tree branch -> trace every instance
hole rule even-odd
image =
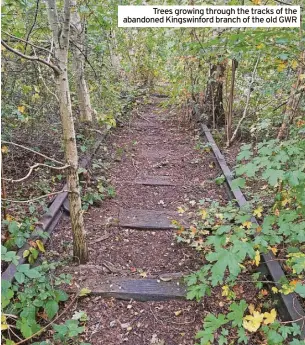
[[[62,170],[66,169],[71,166],[70,165],[66,165],[61,167],[56,167],[50,166],[46,164],[41,163],[37,163],[32,166],[31,166],[29,171],[27,175],[22,178],[15,180],[11,179],[3,178],[2,179],[11,183],[14,183],[21,182],[27,179],[32,174],[33,170],[40,166],[43,166],[51,169],[58,170]]]
[[[21,57],[28,60],[42,63],[46,65],[52,69],[56,75],[59,75],[61,72],[60,68],[51,63],[39,58],[40,57],[32,57],[24,54],[6,44],[3,40],[1,40],[1,44],[8,50]]]
[[[16,143],[2,140],[2,143],[10,145],[13,145],[20,148],[24,149],[33,153],[41,156],[48,160],[52,161],[58,164],[64,165],[64,163],[56,160],[41,153],[27,147]]]
[[[22,39],[12,35],[7,32],[3,31],[4,34],[19,41],[23,42],[35,48],[45,51],[49,54],[54,54],[51,51],[43,47],[38,46],[32,43],[27,40]]]
[[[3,201],[15,203],[29,203],[42,199],[46,197],[55,195],[60,194],[66,192],[70,192],[67,190],[61,190],[61,191],[49,193],[38,197],[32,198],[34,199],[22,200],[5,199],[2,199]]]
[[[26,53],[27,44],[29,44],[28,41],[33,29],[34,29],[34,28],[36,24],[37,18],[39,7],[39,1],[41,0],[36,0],[36,9],[35,14],[34,21],[27,35],[25,42],[26,42],[24,50]]]

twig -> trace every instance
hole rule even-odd
[[[70,193],[69,192],[68,190],[61,190],[61,191],[49,193],[42,196],[27,200],[20,200],[4,199],[1,200],[14,203],[28,203],[42,199],[49,196],[60,194],[66,192]]]
[[[28,41],[31,34],[36,24],[39,7],[39,4],[40,0],[36,0],[36,9],[35,14],[34,21],[28,33],[26,38],[26,42],[24,50],[26,53],[27,44],[29,44]]]
[[[24,343],[33,338],[36,336],[40,335],[42,333],[48,328],[57,320],[61,317],[67,312],[77,299],[81,290],[82,289],[79,289],[72,300],[71,301],[68,306],[64,309],[62,313],[61,313],[56,317],[48,324],[40,330],[29,337],[15,344],[15,345],[19,345]]]
[[[49,50],[43,47],[38,46],[32,43],[27,40],[22,39],[10,34],[9,33],[4,31],[3,33],[8,36],[17,40],[25,43],[33,47],[38,49],[43,50],[50,54],[51,52],[51,54],[53,53]]]
[[[11,47],[2,40],[1,39],[1,44],[8,50],[13,53],[27,60],[34,61],[42,63],[46,65],[52,69],[56,75],[60,75],[61,71],[59,67],[56,66],[50,62],[48,62],[45,60],[41,59],[38,57],[34,57],[26,55]]]
[[[64,165],[64,163],[56,160],[41,153],[27,147],[20,144],[19,144],[12,142],[2,140],[2,143],[16,146],[24,149],[41,156],[47,159],[48,160],[52,161],[59,164]]]
[[[240,120],[239,121],[237,126],[230,140],[229,141],[227,146],[229,146],[233,143],[236,138],[238,131],[241,125],[247,114],[248,106],[249,106],[250,98],[252,90],[252,84],[253,84],[255,80],[256,72],[260,58],[260,53],[259,55],[252,73],[251,79],[248,90],[247,96],[246,103],[243,114]]]
[[[2,178],[2,180],[5,180],[11,183],[15,183],[24,181],[25,180],[32,174],[33,170],[40,166],[43,166],[52,169],[58,170],[62,170],[66,169],[71,166],[70,165],[66,165],[61,167],[55,167],[40,163],[37,163],[32,166],[31,166],[29,171],[27,175],[22,178],[15,180],[12,179]]]

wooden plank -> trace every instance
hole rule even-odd
[[[173,151],[165,150],[161,150],[150,148],[145,148],[147,149],[142,149],[139,154],[140,157],[143,157],[149,159],[159,159],[173,156],[175,154]]]
[[[158,176],[144,176],[136,178],[136,179],[134,182],[135,184],[151,186],[175,186],[176,184],[177,183],[173,182],[170,176],[160,175]]]
[[[178,228],[172,224],[171,221],[178,218],[178,214],[176,212],[162,211],[145,210],[137,209],[121,209],[119,216],[119,226],[126,228],[130,228],[144,230],[170,230]]]
[[[97,280],[87,281],[83,282],[84,286],[90,289],[92,295],[98,295],[104,297],[113,297],[117,299],[128,300],[132,299],[139,301],[160,301],[172,299],[184,299],[186,295],[186,288],[179,280],[175,280],[166,282],[158,279],[136,279],[125,277],[113,277],[103,281]]]
[[[211,147],[221,169],[231,190],[233,197],[238,203],[240,207],[245,205],[247,201],[240,188],[238,187],[233,188],[232,182],[233,180],[233,175],[226,163],[224,157],[220,151],[211,134],[207,126],[203,124],[202,129]],[[279,300],[280,304],[279,308],[283,321],[298,320],[303,316],[305,316],[305,313],[295,293],[292,293],[287,295],[279,294]],[[262,262],[265,266],[269,276],[275,283],[277,286],[277,282],[284,278],[285,274],[280,264],[271,251],[266,254],[261,254]],[[305,336],[305,328],[302,320],[298,322],[302,329],[302,336]],[[254,223],[258,224],[257,220],[253,216],[250,220]]]

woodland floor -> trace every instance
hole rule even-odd
[[[59,256],[61,260],[66,260],[66,266],[60,271],[72,273],[74,283],[86,288],[86,281],[94,280],[98,286],[99,280],[109,276],[131,276],[135,278],[156,277],[163,273],[176,272],[189,273],[200,268],[204,263],[204,259],[199,253],[183,244],[176,243],[174,230],[155,230],[147,231],[122,228],[116,224],[122,209],[140,209],[166,211],[177,211],[177,207],[187,203],[191,209],[190,201],[210,198],[226,202],[227,198],[224,188],[215,184],[214,179],[221,174],[211,153],[203,152],[195,148],[199,138],[199,130],[181,124],[174,109],[162,106],[163,100],[154,96],[148,104],[142,105],[135,111],[129,122],[113,131],[107,141],[107,149],[101,147],[96,158],[101,159],[104,165],[108,166],[107,173],[116,192],[116,197],[106,200],[98,207],[92,207],[85,214],[85,223],[88,237],[90,260],[86,267],[80,268],[68,261],[71,251],[71,232],[68,217],[63,218],[58,226],[49,243],[48,255]],[[156,345],[191,345],[195,343],[194,335],[202,326],[202,319],[210,312],[216,313],[221,310],[221,291],[214,289],[211,297],[200,303],[182,300],[173,300],[158,302],[147,302],[124,301],[96,296],[85,297],[79,300],[64,317],[70,316],[77,310],[85,310],[89,318],[84,339],[94,345],[101,344]],[[149,176],[169,176],[176,186],[147,186],[133,183],[138,177]],[[253,287],[240,287],[243,298],[250,300],[256,298],[257,292]]]

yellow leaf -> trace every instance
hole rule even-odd
[[[255,308],[253,304],[249,304],[248,308],[251,315],[252,313],[253,315],[253,313],[255,310]]]
[[[291,199],[289,198],[285,198],[281,201],[281,205],[284,207],[288,204],[290,203]]]
[[[2,146],[1,148],[1,152],[5,154],[8,153],[8,147],[6,146]]]
[[[264,315],[264,319],[263,323],[266,325],[274,322],[276,318],[276,316],[277,314],[275,309],[272,309],[270,313],[266,312],[262,315]]]
[[[143,272],[139,274],[141,275],[140,276],[144,278],[148,277],[147,276],[147,272]]]
[[[178,213],[181,214],[182,214],[186,211],[181,207],[182,206],[178,207]]]
[[[256,48],[260,50],[260,49],[264,48],[264,44],[260,43],[262,44],[257,45]]]
[[[30,252],[29,250],[25,250],[23,253],[23,258],[27,258],[25,257],[29,256]]]
[[[91,290],[87,288],[82,288],[79,293],[80,298],[81,297],[86,296],[91,293]]]
[[[260,5],[261,4],[261,0],[252,0],[252,3],[256,5]]]
[[[260,253],[257,249],[255,253],[256,253],[254,260],[255,260],[256,267],[257,266],[259,266],[260,260]]]
[[[183,310],[179,310],[174,312],[175,316],[177,316],[181,315],[182,311]]]
[[[300,76],[300,80],[301,80],[305,79],[305,74],[301,74]]]
[[[200,210],[199,215],[200,213],[201,217],[203,220],[206,219],[207,215],[208,215],[206,210],[205,209],[201,209],[203,210]]]
[[[224,217],[223,214],[219,213],[217,213],[215,214],[216,218],[221,219],[221,220],[225,218]]]
[[[6,315],[2,314],[1,317],[1,331],[4,330],[8,329],[9,327],[6,320]]]
[[[230,291],[228,286],[226,285],[225,284],[222,288],[222,296],[228,296],[229,295],[229,291]]]
[[[18,108],[17,108],[20,113],[24,113],[25,111],[25,106],[21,105],[23,106],[18,106]]]
[[[269,245],[268,249],[271,250],[274,255],[276,255],[278,250],[276,247],[270,247]]]
[[[11,221],[14,220],[14,217],[8,214],[7,213],[6,219],[7,221]]]
[[[45,252],[45,250],[43,242],[40,240],[36,240],[36,243],[38,247],[41,252]]]
[[[280,62],[277,66],[278,73],[279,72],[281,72],[286,69],[287,66],[286,65],[284,62]]]
[[[254,311],[253,314],[254,315],[248,315],[243,318],[243,327],[247,330],[251,332],[256,332],[259,328],[264,318],[264,314],[259,313],[258,311]]]
[[[298,66],[298,62],[295,60],[294,59],[291,63],[291,67],[294,69],[296,69]]]
[[[271,289],[273,293],[278,293],[278,289],[276,287],[272,287]]]
[[[242,227],[245,228],[250,229],[252,225],[252,222],[250,221],[246,221],[242,223]]]
[[[258,217],[261,218],[262,216],[263,207],[262,206],[258,206],[253,212],[253,215]]]

